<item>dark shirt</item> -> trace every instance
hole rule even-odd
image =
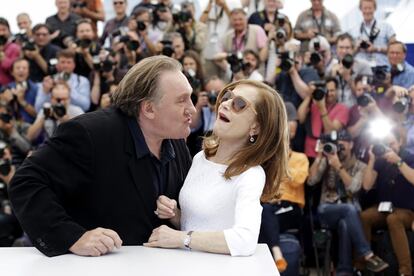
[[[375,187],[377,198],[377,203],[384,201],[388,201],[392,202],[394,207],[407,209],[414,210],[414,185],[409,182],[401,173],[397,166],[389,163],[382,159],[377,159],[374,166],[374,170],[378,173],[376,180]],[[414,168],[414,156],[411,156],[405,152],[400,155],[402,159],[409,167]]]
[[[127,26],[128,21],[128,17],[126,15],[120,20],[115,19],[117,18],[113,18],[106,22],[100,41],[101,45],[104,45],[105,43],[106,38],[110,36],[113,32],[121,27]],[[111,40],[111,45],[112,43],[112,38]]]
[[[82,18],[78,15],[73,13],[71,13],[65,21],[61,21],[56,13],[55,15],[54,15],[47,18],[45,23],[50,27],[51,33],[53,33],[57,30],[61,30],[59,36],[52,40],[52,43],[62,48],[64,48],[63,41],[64,38],[68,36],[75,37],[76,31],[76,22]]]
[[[278,27],[278,20],[277,20],[279,12],[278,14],[277,10],[273,21],[274,22],[270,22],[269,17],[268,19],[267,14],[264,9],[263,11],[259,11],[252,13],[248,20],[248,24],[253,24],[261,26],[263,29],[266,23],[271,23],[276,26],[277,29]],[[284,17],[286,21],[288,20],[287,16],[284,15]]]
[[[285,102],[291,102],[297,109],[303,100],[296,91],[289,73],[282,71],[277,77],[275,82],[276,88],[281,95]],[[317,72],[314,68],[310,67],[305,67],[299,70],[299,74],[302,80],[307,84],[311,82],[311,81],[315,81],[320,79]]]
[[[172,145],[170,140],[164,140],[162,144],[161,149],[160,159],[154,156],[150,151],[146,143],[142,132],[135,118],[128,118],[128,126],[133,138],[135,148],[136,158],[138,159],[145,158],[151,165],[151,171],[147,173],[152,176],[157,197],[165,193],[167,187],[168,171],[169,162],[175,158],[175,152]]]
[[[42,82],[44,77],[48,74],[44,73],[37,63],[33,60],[29,59],[30,69],[30,73],[29,77],[31,81],[38,82]],[[53,44],[48,44],[40,50],[40,54],[47,63],[50,59],[56,58],[57,53],[60,49],[61,48]]]

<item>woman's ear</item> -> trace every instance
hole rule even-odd
[[[256,121],[251,127],[249,133],[250,136],[255,136],[259,134],[260,132],[260,127],[258,123]]]

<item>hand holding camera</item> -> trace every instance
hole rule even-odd
[[[45,102],[43,106],[43,112],[45,119],[50,119],[54,120],[65,121],[67,113],[67,111],[65,105],[59,102],[55,104],[52,104],[48,102]]]
[[[396,153],[392,150],[387,150],[382,157],[389,163],[392,164],[397,164],[400,160],[401,162],[401,157]]]

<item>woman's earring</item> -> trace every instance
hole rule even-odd
[[[256,138],[252,135],[251,134],[249,141],[251,141],[249,142],[253,144],[254,142],[255,144]]]

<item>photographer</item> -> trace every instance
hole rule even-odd
[[[280,20],[289,21],[287,16],[279,12],[279,9],[283,8],[283,5],[280,0],[264,0],[264,9],[260,11],[257,11],[250,15],[248,22],[250,24],[255,24],[261,26],[265,31],[267,35],[272,31],[276,31],[279,25],[281,25]]]
[[[70,97],[71,95],[71,104],[78,106],[85,112],[89,110],[90,104],[90,85],[89,81],[85,77],[78,75],[74,73],[75,67],[75,55],[73,51],[66,49],[60,51],[57,55],[58,62],[56,68],[58,73],[52,76],[47,76],[43,79],[43,83],[39,87],[38,92],[36,97],[35,106],[36,112],[40,111],[44,103],[50,99],[50,93],[55,81],[59,81],[62,80],[67,82],[71,90]]]
[[[37,84],[29,80],[29,62],[25,59],[17,59],[12,66],[12,74],[14,78],[13,82],[9,83],[6,90],[0,95],[0,99],[7,103],[11,107],[13,111],[13,115],[18,119],[29,123],[33,122],[36,116],[36,111],[34,107],[36,97],[38,88]]]
[[[403,87],[407,89],[414,85],[414,67],[409,64],[406,60],[407,48],[405,44],[399,41],[393,41],[388,44],[387,54],[389,63],[391,67],[391,81],[393,85],[397,85]]]
[[[367,240],[365,238],[359,215],[360,207],[357,198],[357,194],[360,190],[366,166],[363,162],[359,161],[352,152],[353,144],[351,135],[343,130],[338,133],[335,131],[321,136],[321,144],[317,156],[310,169],[309,177],[307,183],[312,186],[322,181],[322,188],[320,202],[318,209],[318,213],[322,226],[338,232],[338,262],[336,270],[337,275],[352,275],[353,271],[352,260],[352,252],[356,252],[357,257],[366,261],[366,268],[371,271],[376,273],[385,269],[389,265],[378,257],[374,255]]]
[[[111,19],[106,22],[104,27],[103,32],[100,38],[100,43],[101,45],[105,45],[106,39],[110,38],[110,43],[108,44],[112,45],[112,39],[110,36],[113,32],[122,27],[126,27],[128,22],[128,17],[126,12],[127,10],[127,0],[112,0],[113,8],[115,12],[115,17]]]
[[[72,13],[73,12],[83,18],[85,18],[91,20],[94,33],[96,38],[98,37],[97,32],[97,22],[100,21],[104,22],[105,20],[105,14],[103,6],[101,0],[71,0]]]
[[[57,46],[61,48],[66,48],[63,42],[64,38],[69,37],[75,37],[76,31],[76,22],[82,18],[78,15],[70,11],[71,5],[70,0],[56,0],[55,4],[57,8],[57,13],[51,16],[46,19],[45,24],[49,27],[51,34],[52,43]]]
[[[137,9],[133,16],[131,16],[128,25],[130,31],[137,35],[136,39],[140,42],[140,49],[142,57],[146,57],[157,54],[157,52],[155,44],[162,39],[162,36],[154,30],[152,23],[152,14],[149,9],[143,8]]]
[[[338,99],[340,103],[344,104],[349,108],[356,104],[356,99],[352,92],[353,88],[353,81],[357,75],[361,75],[372,76],[372,71],[369,64],[365,61],[354,57],[354,41],[352,37],[347,32],[338,36],[336,44],[336,53],[337,59],[334,59],[333,61],[327,69],[327,75],[337,78],[340,86],[340,95]]]
[[[23,34],[29,38],[29,39],[33,38],[32,27],[32,21],[28,13],[21,13],[17,15],[16,20],[20,33]]]
[[[25,122],[20,121],[16,121],[13,115],[12,111],[10,107],[4,104],[0,103],[0,140],[5,142],[9,145],[10,149],[11,156],[13,157],[13,165],[19,166],[23,161],[26,157],[32,148],[30,141],[28,139],[27,134],[30,124]]]
[[[21,236],[22,232],[20,225],[12,210],[11,204],[9,200],[8,192],[8,188],[10,181],[14,175],[15,171],[15,167],[12,163],[12,157],[9,149],[4,141],[0,141],[0,246],[3,247],[8,246],[12,246],[13,240]]]
[[[388,65],[388,63],[386,55],[388,43],[394,41],[396,36],[395,32],[390,24],[384,21],[378,21],[373,17],[377,7],[376,0],[360,0],[359,7],[363,17],[363,22],[350,30],[350,33],[357,42],[357,58],[363,59],[369,62],[371,66],[375,66]]]
[[[204,73],[200,57],[197,52],[196,52],[192,50],[189,50],[184,53],[182,65],[183,65],[183,73],[184,73],[193,89],[193,93],[197,93],[201,91],[203,89],[204,85]]]
[[[0,16],[0,86],[4,86],[8,84],[8,83],[12,81],[12,77],[10,73],[13,63],[16,59],[20,57],[21,50],[19,45],[10,41],[10,29],[8,21],[4,18]]]
[[[221,79],[216,76],[214,76],[208,80],[204,88],[206,88],[193,97],[195,101],[194,105],[196,109],[196,112],[193,116],[192,122],[190,126],[192,131],[187,139],[187,145],[189,149],[192,156],[193,156],[201,150],[202,146],[202,137],[207,136],[212,132],[213,128],[216,118],[215,106],[218,93],[225,87],[225,82]]]
[[[349,109],[349,121],[347,127],[348,132],[350,133],[354,140],[354,151],[359,159],[366,161],[368,160],[369,138],[367,133],[369,120],[382,115],[382,113],[375,100],[371,86],[368,82],[368,76],[358,75],[354,81],[354,94],[357,103]]]
[[[37,117],[35,121],[29,128],[27,134],[28,139],[33,142],[39,138],[42,133],[46,139],[51,137],[58,125],[84,113],[79,107],[71,104],[71,93],[69,85],[65,82],[61,81],[55,84],[51,90],[51,95],[50,102],[43,103],[42,110],[40,110]]]
[[[411,229],[411,224],[414,219],[414,155],[408,154],[403,150],[402,143],[402,138],[398,131],[394,130],[387,134],[382,142],[373,146],[369,153],[369,160],[366,172],[363,181],[363,189],[374,195],[375,199],[375,205],[363,211],[361,217],[364,230],[367,240],[371,241],[371,232],[373,228],[384,227],[388,229],[391,239],[392,246],[398,262],[400,275],[412,275],[412,264],[406,230]],[[383,124],[376,126],[384,131]]]
[[[309,45],[309,52],[305,53],[304,58],[304,63],[307,65],[316,69],[320,78],[324,78],[327,74],[328,70],[332,65],[334,60],[331,51],[331,47],[328,41],[324,36],[318,36],[310,40]]]
[[[204,23],[195,20],[194,15],[194,3],[187,1],[181,2],[181,8],[178,12],[173,10],[173,20],[171,28],[168,29],[167,32],[177,32],[181,34],[183,38],[185,45],[185,50],[193,50],[200,54],[205,46],[207,34],[207,27]]]
[[[57,52],[61,49],[58,47],[50,43],[50,30],[46,24],[38,24],[33,27],[34,42],[24,45],[22,49],[25,57],[29,60],[30,66],[30,73],[29,77],[32,81],[37,82],[41,82],[45,76],[49,73],[49,66],[48,62],[52,59],[56,58]]]
[[[333,131],[338,131],[347,125],[349,117],[349,111],[346,106],[337,102],[338,88],[338,81],[334,78],[328,78],[323,82],[314,82],[312,86],[312,96],[307,96],[300,105],[298,111],[299,123],[306,123],[305,154],[310,158],[315,158],[317,154],[316,150],[317,146],[317,139],[323,134],[327,134]]]

